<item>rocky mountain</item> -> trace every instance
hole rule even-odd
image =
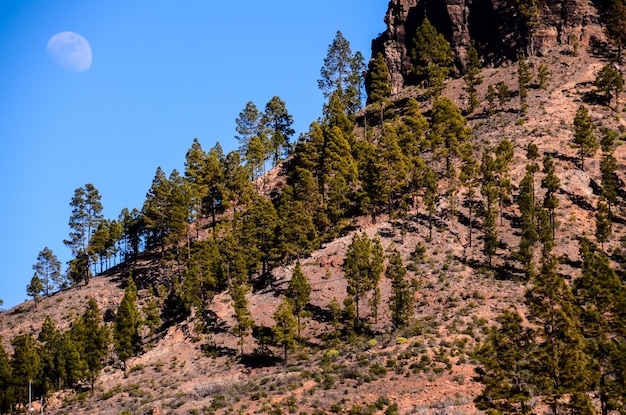
[[[606,106],[593,82],[609,61],[608,54],[598,53],[595,41],[607,48],[599,5],[579,0],[539,0],[538,21],[529,37],[516,0],[392,0],[385,18],[389,29],[372,43],[373,53],[384,52],[390,70],[393,89],[385,119],[400,125],[410,99],[415,98],[428,122],[432,117],[432,100],[421,87],[411,84],[410,48],[414,31],[425,16],[447,37],[455,53],[458,72],[462,73],[468,46],[474,38],[485,67],[479,71],[484,82],[477,86],[481,105],[466,116],[477,160],[491,152],[505,138],[512,143],[512,158],[508,169],[513,203],[503,205],[495,225],[498,241],[492,261],[484,256],[482,221],[463,198],[468,189],[441,174],[431,219],[422,198],[402,216],[382,212],[375,221],[368,215],[353,215],[342,231],[299,262],[312,290],[303,320],[302,341],[283,363],[283,348],[264,341],[263,330],[275,324],[275,314],[286,294],[295,269],[294,261],[277,265],[264,275],[253,275],[246,298],[251,319],[258,330],[241,340],[237,335],[237,317],[231,296],[225,291],[213,293],[206,307],[179,318],[163,315],[165,323],[155,330],[142,329],[142,352],[122,364],[111,352],[91,392],[87,381],[73,389],[54,393],[47,402],[46,413],[125,414],[228,414],[232,413],[367,414],[481,414],[473,402],[485,387],[476,376],[479,365],[476,352],[501,314],[510,309],[526,314],[525,295],[532,287],[516,257],[521,238],[520,187],[529,166],[528,144],[537,145],[536,198],[542,201],[547,192],[542,186],[541,157],[548,154],[554,161],[554,173],[560,182],[553,252],[559,278],[572,286],[583,270],[578,239],[584,235],[595,241],[596,213],[602,191],[601,152],[586,157],[583,170],[579,164],[577,150],[571,146],[576,114],[581,104],[586,105],[597,137],[605,127],[619,134],[614,146],[619,194],[613,207],[612,233],[602,248],[623,279],[626,230],[626,157],[624,109]],[[166,261],[156,249],[93,278],[87,286],[82,284],[41,299],[37,305],[32,300],[0,314],[0,337],[8,353],[13,351],[9,340],[22,333],[37,337],[46,316],[50,316],[60,330],[67,330],[92,298],[96,300],[110,328],[131,272],[138,284],[137,303],[143,315],[161,289],[161,306],[171,300],[166,291],[180,275],[177,261]],[[337,311],[347,297],[346,258],[353,237],[360,233],[379,239],[386,255],[396,248],[406,266],[414,300],[411,324],[397,331],[389,305],[393,290],[392,279],[383,276],[379,282],[379,303],[376,318],[371,303],[363,300],[362,314],[368,322],[367,336],[347,335],[338,328],[349,307]],[[516,58],[521,51],[533,52],[528,58],[531,74],[525,114],[521,113]],[[279,193],[288,181],[285,165],[279,165],[257,181],[256,188],[267,196]],[[463,78],[447,79],[442,95],[460,108],[466,108],[468,99]],[[355,141],[380,140],[384,126],[375,121],[354,127]],[[208,219],[193,224],[193,241],[207,241],[213,230]],[[534,414],[550,411],[541,397],[534,393],[527,402]],[[510,94],[495,103],[483,98],[496,86],[505,86]],[[380,108],[364,108],[356,119],[379,120]],[[537,80],[540,66],[550,74],[542,88]],[[452,213],[450,191],[457,185],[456,213]],[[575,55],[569,42],[575,38],[581,46]],[[598,407],[598,394],[590,392],[594,404]],[[541,254],[537,248],[534,259],[539,263]],[[433,164],[444,164],[428,154]]]
[[[473,39],[485,66],[496,66],[515,60],[520,53],[527,52],[545,53],[558,45],[568,44],[573,37],[582,45],[587,46],[594,39],[604,39],[604,34],[600,22],[600,14],[595,4],[587,0],[544,0],[537,2],[536,21],[530,24],[522,15],[521,5],[534,3],[512,0],[391,0],[385,19],[388,29],[372,42],[373,57],[381,51],[385,56],[391,73],[393,93],[398,93],[409,80],[412,68],[410,51],[413,46],[416,30],[426,16],[449,42],[455,52],[457,68],[462,71],[466,63],[467,51]]]

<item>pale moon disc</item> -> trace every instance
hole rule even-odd
[[[73,32],[62,32],[51,37],[47,44],[47,52],[51,59],[59,66],[64,69],[72,72],[81,73],[87,71],[90,67],[92,63],[92,50],[89,44],[85,38],[78,34]]]

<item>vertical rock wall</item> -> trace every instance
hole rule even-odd
[[[416,30],[426,15],[438,30],[450,43],[455,53],[456,65],[459,71],[463,70],[468,48],[472,39],[476,42],[477,48],[485,65],[498,65],[507,61],[514,61],[520,52],[544,53],[548,48],[568,43],[570,35],[576,36],[582,45],[587,44],[592,36],[602,38],[603,34],[598,13],[591,0],[539,0],[540,12],[540,22],[530,45],[524,33],[524,26],[519,14],[517,0],[390,0],[385,20],[388,29],[372,42],[372,57],[381,51],[386,57],[392,79],[392,91],[398,93],[406,83],[410,83],[411,64],[410,51]]]

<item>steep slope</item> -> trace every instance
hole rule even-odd
[[[236,359],[237,339],[231,332],[235,322],[230,297],[221,294],[215,297],[210,308],[220,326],[209,334],[199,332],[191,321],[170,327],[149,340],[143,354],[129,361],[125,372],[116,364],[107,367],[97,381],[95,395],[61,392],[49,401],[49,413],[117,414],[125,410],[135,413],[175,413],[240,411],[247,414],[259,411],[329,411],[370,405],[374,412],[396,402],[400,413],[476,412],[472,401],[482,388],[473,379],[472,350],[482,336],[482,328],[490,324],[498,313],[512,305],[523,311],[522,298],[526,286],[497,273],[485,267],[480,243],[467,247],[468,227],[454,218],[440,217],[445,206],[439,205],[434,236],[429,241],[427,218],[414,211],[404,225],[409,232],[402,238],[397,222],[383,215],[374,225],[369,218],[355,218],[355,230],[329,243],[303,261],[303,269],[313,288],[305,335],[308,344],[294,354],[288,367],[258,360],[250,354],[255,346],[252,338],[247,339],[243,359]],[[593,212],[588,209],[598,201],[591,184],[599,182],[598,156],[588,162],[586,172],[576,168],[575,151],[568,144],[572,135],[572,123],[575,111],[591,88],[590,83],[604,62],[585,52],[578,57],[561,54],[564,48],[554,48],[542,58],[532,58],[533,65],[546,64],[553,74],[547,90],[531,89],[528,116],[519,121],[516,98],[490,117],[481,108],[470,121],[478,145],[491,145],[506,137],[515,143],[515,157],[511,171],[513,183],[518,183],[524,170],[526,145],[532,141],[557,159],[557,174],[562,181],[556,248],[557,255],[566,259],[558,271],[572,277],[579,272],[573,265],[578,259],[576,237],[584,233],[594,235]],[[346,283],[342,266],[350,240],[356,230],[381,236],[384,248],[393,243],[400,251],[417,286],[414,327],[393,334],[389,328],[390,314],[384,305],[374,329],[380,333],[374,341],[356,340],[353,344],[322,341],[329,332],[328,309],[331,299],[344,300]],[[36,307],[32,301],[1,314],[0,333],[4,342],[19,333],[37,334],[44,316],[50,314],[61,328],[67,327],[73,313],[81,313],[89,297],[97,300],[102,310],[115,310],[121,298],[128,265],[92,279],[89,285],[76,287],[42,300]],[[259,288],[249,295],[250,310],[256,324],[269,325],[291,274],[292,265],[273,270],[271,284]],[[516,207],[506,208],[504,223],[497,228],[503,241],[495,262],[507,261],[519,240],[518,231],[511,220],[516,216]],[[504,80],[514,90],[515,66],[484,70],[483,94],[488,85]],[[595,124],[624,129],[623,119],[603,106],[593,105],[591,111]],[[141,286],[156,272],[157,261],[146,258],[132,265]],[[463,106],[462,80],[450,81],[445,94]],[[608,249],[615,249],[625,231],[623,223],[617,223]],[[622,182],[626,156],[622,145],[616,152]],[[420,91],[409,87],[393,98],[399,102]],[[427,247],[423,259],[410,258],[418,243]],[[382,304],[386,304],[390,289],[388,279],[381,282]],[[140,290],[140,299],[146,298],[145,290]]]
[[[212,325],[205,331],[190,318],[152,334],[144,333],[144,352],[128,361],[126,370],[112,357],[96,382],[93,395],[85,390],[57,392],[48,403],[48,413],[118,414],[123,413],[316,413],[393,413],[394,403],[399,413],[478,413],[472,402],[483,388],[474,378],[473,351],[500,312],[512,306],[524,313],[523,295],[529,284],[518,281],[521,266],[511,257],[520,242],[517,206],[507,206],[497,228],[500,240],[492,268],[487,266],[478,229],[473,246],[469,246],[468,206],[459,205],[459,215],[449,215],[445,196],[437,199],[433,237],[428,239],[428,219],[423,207],[412,209],[404,220],[382,214],[374,224],[369,217],[354,217],[347,231],[302,260],[302,268],[313,288],[304,330],[305,344],[292,353],[286,366],[280,363],[281,349],[270,347],[270,356],[261,356],[251,335],[245,341],[242,355],[234,332],[235,316],[230,295],[218,293],[202,313],[211,317]],[[483,83],[478,90],[484,97],[488,87],[504,81],[514,97],[490,113],[486,102],[468,117],[474,145],[488,151],[505,137],[513,142],[515,150],[510,170],[512,182],[516,188],[525,172],[527,144],[534,142],[542,154],[551,154],[557,160],[556,173],[561,181],[555,251],[560,260],[558,272],[570,280],[580,274],[577,236],[594,236],[594,216],[600,180],[599,153],[587,160],[584,172],[577,166],[575,149],[571,148],[574,114],[581,103],[588,105],[595,126],[626,131],[623,115],[591,100],[595,75],[608,62],[586,46],[574,57],[568,45],[558,45],[559,29],[565,36],[574,33],[588,40],[593,32],[601,36],[601,26],[585,24],[596,15],[586,2],[547,2],[543,20],[547,40],[541,44],[542,56],[529,59],[534,71],[542,64],[552,73],[546,89],[530,88],[527,115],[520,116],[516,68],[512,63],[482,70]],[[380,237],[385,251],[393,244],[400,251],[415,290],[414,323],[404,330],[392,331],[388,304],[390,280],[381,279],[381,302],[378,319],[370,318],[372,336],[334,339],[329,307],[333,298],[342,304],[347,287],[343,266],[350,241],[357,232]],[[124,264],[92,279],[88,286],[81,285],[44,298],[37,306],[31,301],[0,314],[0,337],[10,352],[9,339],[22,332],[36,336],[46,315],[50,315],[61,329],[66,329],[91,298],[95,298],[109,325],[123,294],[123,287],[131,268],[139,286],[139,308],[148,297],[147,288],[171,276],[157,254],[147,253],[132,263]],[[453,45],[460,57],[474,23],[467,17],[487,7],[506,15],[506,2],[491,1],[445,2],[420,2],[390,1],[389,24],[396,42],[411,31],[408,17],[416,8],[436,17],[435,8],[461,29],[446,29],[457,39]],[[293,263],[273,269],[267,280],[256,280],[254,289],[247,297],[254,324],[271,326],[293,270]],[[418,98],[426,115],[430,104],[418,87],[403,85],[407,68],[401,64],[391,73],[402,78],[391,98],[400,114],[408,97]],[[606,245],[607,252],[616,252],[626,231],[623,193],[619,197],[612,237]],[[266,194],[283,187],[285,180],[280,166],[268,173],[260,186]],[[444,93],[460,107],[466,106],[462,79],[450,80]],[[626,182],[626,150],[621,140],[615,151],[621,183]],[[515,42],[494,46],[493,56],[501,56],[501,62],[513,57],[504,47],[518,48]],[[499,34],[513,37],[515,25],[509,26],[503,16]],[[406,57],[406,50],[386,48],[388,62],[393,53]],[[544,195],[538,185],[538,199]]]

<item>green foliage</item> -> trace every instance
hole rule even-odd
[[[520,110],[523,115],[526,115],[528,108],[527,100],[528,90],[528,85],[532,78],[530,67],[524,56],[520,56],[518,59],[518,85],[520,100]]]
[[[391,94],[391,87],[390,83],[391,79],[386,60],[383,54],[379,52],[374,59],[370,61],[368,74],[369,80],[368,103],[383,103]]]
[[[282,155],[289,153],[291,147],[289,142],[291,137],[295,132],[291,127],[294,121],[292,116],[286,108],[286,104],[278,96],[274,96],[265,106],[265,111],[262,116],[262,120],[263,124],[267,130],[269,147],[270,152],[273,153],[273,164],[277,165]]]
[[[34,387],[39,388],[42,368],[41,362],[35,341],[31,335],[27,334],[22,334],[15,337],[10,341],[13,348],[13,355],[11,361],[11,370],[12,374],[11,378],[15,387],[15,395],[18,402],[25,402],[28,395],[28,387],[31,380]]]
[[[518,251],[515,253],[515,257],[522,263],[527,279],[530,279],[534,274],[534,267],[533,260],[534,246],[538,240],[539,236],[536,222],[534,188],[534,177],[531,171],[527,171],[519,186],[519,193],[518,204],[521,216],[522,227],[520,243]]]
[[[293,313],[294,305],[289,298],[285,298],[281,303],[273,316],[275,323],[273,330],[274,340],[277,345],[283,347],[284,353],[284,364],[287,366],[288,350],[293,349],[297,344],[296,338],[298,327],[298,323],[296,317]]]
[[[468,50],[468,55],[467,59],[468,63],[464,77],[465,85],[463,89],[468,93],[468,104],[467,113],[470,114],[476,110],[480,104],[477,88],[478,85],[482,84],[483,79],[480,75],[480,63],[477,50],[476,50],[474,40]]]
[[[92,391],[94,383],[98,376],[103,366],[102,360],[108,355],[109,336],[109,332],[103,321],[97,302],[92,297],[89,301],[86,309],[82,317],[84,327],[83,350],[83,358],[87,366],[88,372],[88,377],[91,382]]]
[[[619,105],[619,96],[624,88],[624,80],[620,71],[611,62],[602,68],[598,73],[594,82],[594,84],[599,92],[604,94],[609,107],[612,100],[615,99],[615,110],[617,110]]]
[[[499,81],[496,85],[496,94],[498,98],[500,105],[502,106],[507,103],[511,100],[511,94],[507,84],[503,81]]]
[[[167,210],[168,198],[171,191],[171,185],[163,170],[158,167],[143,205],[142,212],[147,235],[146,240],[147,249],[152,249],[160,245],[162,255],[164,254],[165,244],[164,239],[167,232],[167,219],[168,221]]]
[[[544,64],[540,64],[538,68],[537,78],[538,84],[541,89],[547,89],[548,84],[550,76],[550,72],[546,65]]]
[[[595,230],[596,241],[601,244],[601,249],[604,250],[604,243],[608,242],[610,238],[612,231],[612,222],[610,216],[610,212],[606,200],[601,198],[598,202],[596,210],[595,218],[595,222],[596,232]]]
[[[582,391],[589,387],[589,358],[584,352],[584,339],[581,333],[580,311],[576,306],[570,287],[556,271],[557,260],[553,255],[544,253],[540,272],[531,280],[533,287],[526,292],[526,304],[528,308],[528,319],[536,328],[533,334],[535,342],[531,367],[532,381],[546,398],[546,402],[552,407],[554,415],[558,414],[561,397],[574,391]]]
[[[559,205],[559,201],[556,195],[557,191],[559,190],[561,185],[560,180],[555,173],[555,166],[553,158],[549,155],[545,155],[543,161],[543,172],[545,175],[541,182],[541,187],[547,190],[544,196],[543,207],[548,211],[550,225],[552,233],[552,238],[554,241],[556,227],[557,225],[555,212]]]
[[[624,407],[624,378],[626,370],[624,363],[624,324],[623,308],[626,303],[626,288],[612,267],[608,257],[600,251],[585,238],[580,238],[580,253],[582,260],[582,275],[574,281],[574,292],[578,303],[581,309],[581,320],[585,322],[581,327],[585,342],[585,348],[591,360],[590,365],[591,370],[589,374],[593,384],[599,393],[601,412],[605,415],[611,408]]]
[[[619,186],[619,180],[616,173],[618,168],[617,161],[614,155],[614,142],[618,135],[619,134],[615,131],[606,128],[602,130],[601,146],[602,150],[602,156],[600,162],[600,167],[602,186],[602,195],[608,204],[609,214],[611,214],[611,207],[615,205]]]
[[[44,288],[42,282],[36,272],[26,288],[27,295],[32,296],[36,304],[37,304]]]
[[[15,398],[14,394],[13,377],[11,361],[0,338],[0,412],[9,413],[10,408],[13,403]]]
[[[263,133],[265,129],[262,122],[262,115],[254,103],[249,101],[243,110],[235,121],[236,123],[236,131],[238,135],[235,136],[239,143],[239,150],[241,154],[247,154],[250,146],[250,142],[254,136],[255,137],[259,138]]]
[[[87,184],[83,187],[77,188],[71,201],[72,213],[70,217],[69,224],[71,231],[68,240],[64,240],[64,244],[71,248],[75,260],[73,269],[67,275],[76,283],[84,280],[88,284],[91,273],[90,268],[92,257],[90,253],[91,240],[103,217],[102,212],[101,196],[93,184]]]
[[[279,219],[277,211],[271,201],[267,197],[260,196],[252,206],[243,214],[242,221],[242,238],[241,242],[247,251],[249,260],[254,269],[258,269],[258,265],[261,265],[260,274],[265,274],[273,262],[275,255],[276,232],[279,224]]]
[[[424,18],[422,24],[418,26],[415,38],[413,39],[414,47],[410,51],[414,67],[414,72],[419,82],[423,82],[430,91],[431,95],[436,97],[440,95],[443,89],[445,81],[454,70],[453,63],[453,54],[450,45],[442,34],[438,33],[436,29],[427,18]]]
[[[484,386],[482,393],[474,400],[478,409],[490,411],[498,411],[494,413],[530,413],[529,402],[531,398],[530,387],[529,355],[531,350],[531,338],[529,330],[522,327],[522,317],[514,308],[502,312],[496,319],[499,325],[488,328],[486,339],[484,343],[477,352],[477,356],[482,366],[479,372],[480,379]]]
[[[118,308],[115,318],[113,335],[115,350],[119,358],[125,364],[127,359],[137,354],[141,349],[141,337],[139,333],[139,328],[142,323],[136,303],[137,297],[137,288],[131,275],[129,276],[122,300]]]
[[[300,338],[300,330],[302,325],[300,320],[306,306],[309,302],[312,289],[307,278],[302,271],[300,262],[297,262],[287,289],[286,296],[290,300],[293,307],[293,311],[297,318],[297,322],[298,338]]]
[[[48,295],[56,288],[62,288],[64,285],[64,279],[61,273],[61,264],[52,250],[47,247],[38,253],[37,261],[33,266],[33,267],[42,284],[42,288],[44,295]]]
[[[345,274],[348,284],[347,288],[348,296],[354,300],[355,313],[354,320],[354,327],[358,329],[360,326],[360,308],[361,300],[377,288],[383,268],[384,255],[382,247],[378,238],[371,240],[365,233],[354,235],[346,255],[345,266]]]
[[[432,115],[431,128],[429,137],[431,146],[437,158],[444,158],[446,161],[446,171],[448,174],[451,170],[451,160],[460,155],[460,151],[461,145],[469,139],[472,132],[471,128],[467,126],[467,121],[462,114],[461,110],[447,97],[436,98],[433,104]]]
[[[276,235],[277,239],[276,244],[276,254],[280,260],[283,258],[290,260],[309,255],[318,245],[318,232],[315,225],[313,215],[315,211],[314,205],[320,208],[320,200],[316,199],[312,207],[306,200],[297,200],[294,189],[290,186],[286,186],[281,194],[278,205],[278,214],[279,220]],[[312,186],[312,191],[316,193],[316,187]]]
[[[534,35],[540,23],[540,5],[539,0],[516,0],[515,4],[521,18],[521,26],[523,39],[525,40],[527,52],[530,56],[534,54]]]
[[[389,261],[384,275],[391,280],[391,284],[392,292],[389,301],[389,306],[392,316],[392,323],[395,328],[401,328],[406,327],[413,313],[413,292],[410,284],[406,278],[407,270],[403,265],[401,256],[397,249],[394,247],[389,256]]]
[[[604,16],[606,22],[605,29],[607,36],[612,43],[618,47],[618,62],[621,62],[622,54],[622,50],[626,41],[626,6],[622,0],[608,0],[608,9]]]
[[[597,150],[598,146],[594,133],[592,120],[586,107],[581,104],[576,112],[573,125],[574,125],[574,135],[572,141],[572,146],[578,150],[581,171],[584,170],[584,158],[586,157],[593,156]]]
[[[338,30],[332,43],[328,47],[327,55],[324,60],[324,64],[320,71],[320,78],[318,81],[318,87],[323,91],[325,98],[331,98],[335,92],[345,111],[349,118],[353,118],[362,105],[362,76],[365,66],[361,52],[352,53],[349,42],[345,38],[341,32]]]
[[[229,293],[232,300],[237,322],[233,330],[234,334],[239,338],[238,343],[241,347],[240,351],[243,355],[245,340],[253,324],[246,297],[251,288],[248,282],[247,276],[243,262],[243,258],[236,256],[231,264],[228,265],[229,271]]]

